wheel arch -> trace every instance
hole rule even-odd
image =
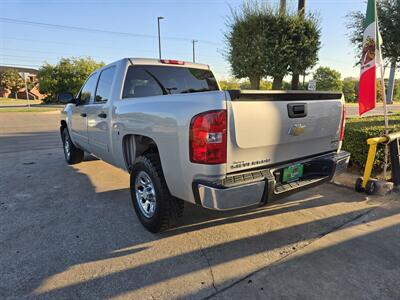
[[[64,129],[65,128],[69,129],[68,128],[68,126],[66,121],[65,120],[61,120],[60,123],[60,132],[62,135],[62,132]]]
[[[155,141],[151,138],[147,136],[143,135],[132,134],[128,134],[123,137],[122,141],[123,155],[126,168],[130,173],[132,169],[133,164],[136,158],[143,155],[152,153],[157,155],[161,163],[158,147]]]

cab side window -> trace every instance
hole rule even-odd
[[[154,75],[146,70],[144,66],[138,66],[132,67],[131,65],[128,69],[124,85],[122,98],[129,98],[142,97],[163,95],[164,94],[162,85]]]
[[[110,99],[111,95],[111,88],[113,81],[115,71],[115,67],[111,67],[106,69],[101,72],[97,86],[95,97],[95,103],[101,103],[106,102]]]
[[[79,96],[79,104],[82,105],[89,104],[92,96],[96,87],[96,78],[97,78],[96,74],[92,74],[87,80],[82,88],[80,93]]]

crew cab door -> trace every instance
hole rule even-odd
[[[97,84],[93,102],[92,104],[88,106],[87,116],[88,122],[88,129],[89,147],[93,153],[100,158],[107,161],[110,154],[110,131],[111,117],[109,113],[109,109],[110,105],[109,100],[111,96],[113,82],[115,71],[115,66],[112,66],[101,71]]]
[[[87,80],[81,89],[78,96],[78,100],[76,105],[73,109],[71,125],[71,131],[72,139],[78,146],[84,150],[88,150],[89,143],[87,127],[88,123],[87,124],[88,107],[93,97],[96,85],[96,81],[97,77],[95,72]]]

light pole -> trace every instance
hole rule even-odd
[[[196,40],[192,40],[193,55],[193,62],[195,62],[195,43],[199,42]]]
[[[158,34],[159,50],[159,59],[161,59],[161,44],[160,29],[160,20],[164,19],[164,17],[159,16],[158,18],[157,16],[158,28]]]

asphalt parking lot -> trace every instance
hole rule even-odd
[[[0,299],[180,299],[185,298],[262,299],[400,299],[400,202],[397,194],[387,198],[371,197],[354,193],[351,189],[331,184],[321,186],[262,207],[232,212],[213,212],[190,205],[186,205],[184,217],[177,228],[161,234],[151,234],[140,225],[132,208],[129,192],[129,175],[101,161],[90,158],[78,165],[68,166],[64,161],[58,130],[58,115],[54,113],[0,113]]]

